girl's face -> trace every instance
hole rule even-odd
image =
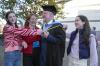
[[[86,22],[84,22],[79,18],[81,17],[76,17],[75,20],[75,25],[77,29],[82,29],[85,23]]]
[[[8,16],[8,21],[13,24],[15,24],[17,22],[17,18],[15,14],[14,13],[10,13]]]
[[[36,24],[36,18],[33,14],[29,20],[30,23],[35,24]]]

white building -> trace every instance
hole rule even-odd
[[[74,22],[76,16],[79,15],[83,15],[87,16],[88,20],[89,18],[91,28],[94,27],[96,27],[96,31],[100,31],[100,26],[99,28],[100,22],[100,0],[74,0],[67,2],[65,5],[64,10],[66,17],[65,19],[61,20],[63,22],[67,24],[68,24],[68,32],[70,32],[75,29]]]

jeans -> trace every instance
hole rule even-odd
[[[23,66],[33,66],[33,59],[32,54],[24,54],[23,52]]]
[[[10,52],[5,52],[4,55],[4,66],[20,66],[21,64],[21,52],[18,50]]]

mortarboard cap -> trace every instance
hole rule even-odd
[[[56,7],[53,5],[46,5],[42,6],[42,7],[44,11],[49,11],[53,13],[55,16],[57,12],[57,11]]]

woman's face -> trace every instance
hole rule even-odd
[[[84,22],[79,18],[81,17],[76,17],[75,20],[75,25],[77,29],[82,29],[85,23],[86,22]]]
[[[17,18],[15,14],[14,13],[10,13],[8,16],[8,21],[13,24],[15,24],[17,22]]]
[[[30,23],[35,24],[36,24],[36,17],[33,15],[32,15],[29,20]]]

